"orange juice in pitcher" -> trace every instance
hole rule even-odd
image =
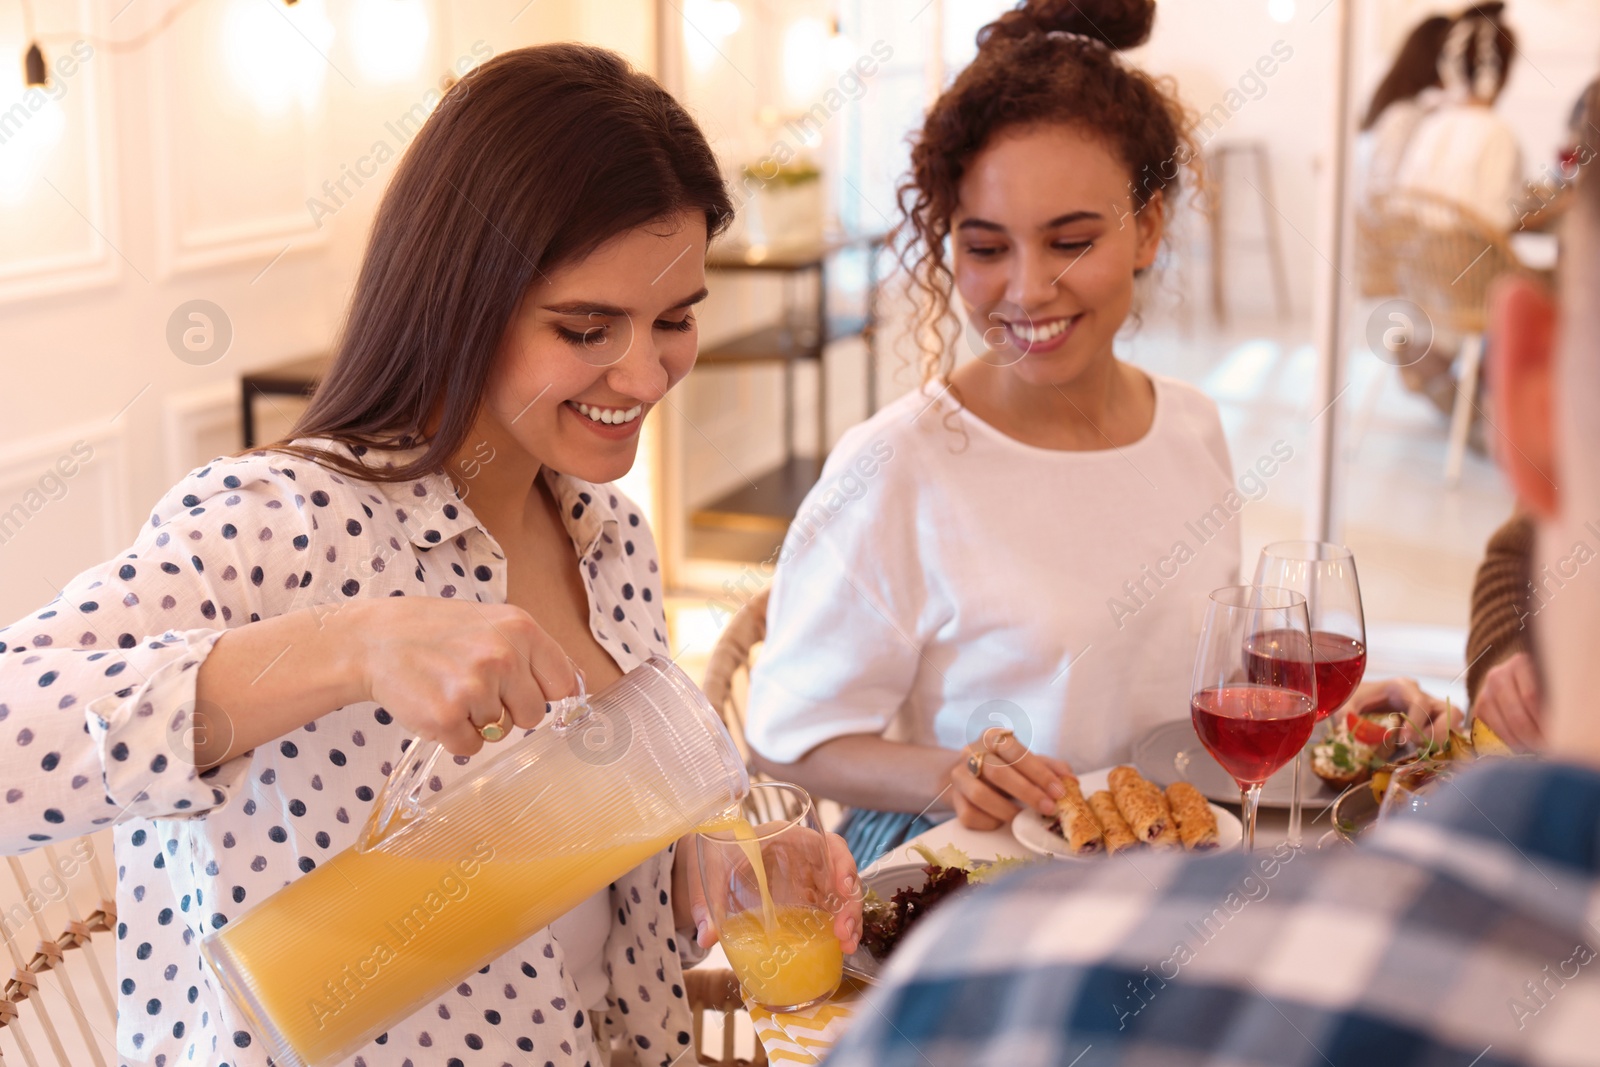
[[[685,675],[664,659],[653,658],[597,696],[578,699],[545,724],[446,789],[423,799],[416,790],[427,780],[438,749],[414,743],[387,785],[362,841],[281,890],[202,942],[202,952],[283,1067],[312,1067],[339,1062],[435,997],[744,796],[749,784],[741,760],[720,720]]]

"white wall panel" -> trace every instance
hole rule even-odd
[[[115,281],[126,268],[114,248],[120,242],[114,199],[108,194],[114,183],[113,158],[105,139],[111,120],[106,53],[84,39],[92,35],[94,19],[91,0],[39,4],[39,17],[60,32],[49,40],[44,52],[50,79],[44,87],[24,87],[19,58],[26,48],[18,21],[0,18],[0,157],[0,306],[21,299],[102,286]]]
[[[82,423],[55,434],[0,446],[0,618],[10,620],[49,601],[74,574],[98,561],[112,557],[133,540],[137,520],[129,511],[126,493],[126,453],[122,428],[113,422]]]

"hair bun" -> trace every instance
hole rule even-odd
[[[1015,9],[1007,12],[979,32],[978,40],[980,47],[995,38],[1014,39],[1057,31],[1079,35],[1100,41],[1115,50],[1131,49],[1145,42],[1151,33],[1156,11],[1155,0],[1030,0]]]

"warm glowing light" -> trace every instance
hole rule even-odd
[[[860,53],[849,36],[842,33],[832,33],[829,39],[826,51],[828,66],[831,72],[837,72],[853,65]]]
[[[1292,22],[1296,13],[1296,0],[1268,0],[1268,15],[1275,21],[1282,24]]]
[[[822,91],[828,70],[829,46],[832,35],[828,26],[817,18],[803,17],[792,22],[785,32],[783,43],[783,79],[787,100],[794,106],[803,107]]]
[[[720,58],[719,52],[724,42],[740,29],[743,14],[735,0],[685,0],[683,6],[684,30],[684,46],[691,63],[697,70],[705,70]]]
[[[269,116],[281,116],[297,105],[304,111],[314,110],[331,65],[327,55],[335,33],[326,11],[325,0],[301,0],[291,6],[262,0],[230,0],[223,17],[223,60],[234,83],[259,111]]]
[[[422,68],[430,33],[428,14],[424,0],[356,0],[352,18],[352,45],[360,73],[369,80],[381,84],[405,82],[415,77]]]
[[[29,88],[25,85],[21,63],[0,66],[0,203],[17,204],[31,194],[46,160],[63,139],[66,126],[66,119],[60,103],[51,97],[60,95],[60,84]]]

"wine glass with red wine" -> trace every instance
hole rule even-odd
[[[1325,542],[1287,541],[1267,545],[1261,552],[1255,574],[1255,584],[1286,588],[1305,595],[1311,630],[1312,667],[1317,681],[1317,721],[1324,720],[1347,701],[1363,678],[1367,657],[1366,638],[1360,588],[1352,553],[1346,547]],[[1295,846],[1301,844],[1302,760],[1295,760],[1288,841]],[[1271,635],[1266,636],[1258,653],[1265,659],[1275,655]]]
[[[1306,599],[1301,593],[1277,587],[1235,586],[1217,590],[1210,595],[1194,668],[1191,707],[1193,724],[1203,745],[1234,778],[1240,789],[1246,852],[1254,848],[1257,809],[1263,782],[1301,752],[1316,722],[1317,688]]]

